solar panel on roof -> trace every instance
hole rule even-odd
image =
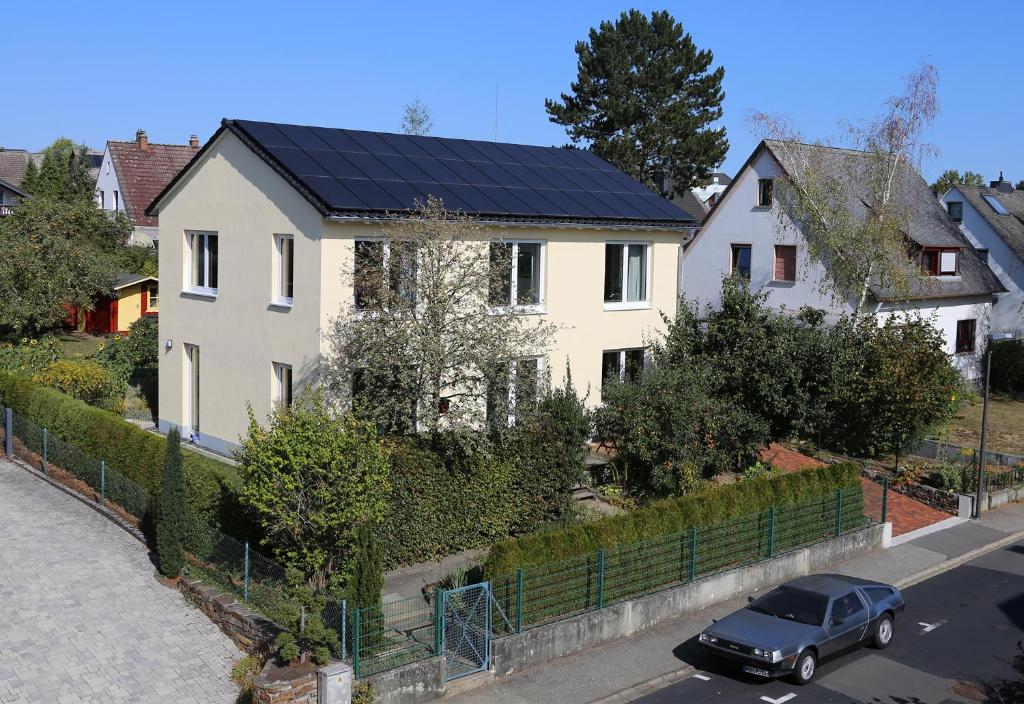
[[[666,200],[588,151],[498,143],[243,121],[225,122],[233,130],[245,132],[267,159],[276,162],[335,211],[404,211],[429,194],[440,196],[448,208],[475,214],[507,217],[637,220],[686,224],[693,219]]]

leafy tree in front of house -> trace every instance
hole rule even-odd
[[[95,179],[90,175],[91,163],[88,146],[81,144],[76,144],[70,139],[61,137],[44,149],[41,165],[37,168],[31,160],[21,183],[22,189],[33,196],[53,199],[64,202],[85,202],[92,203],[95,189]]]
[[[168,433],[159,502],[156,536],[158,562],[161,573],[170,578],[178,577],[185,562],[184,542],[187,534],[188,511],[181,452],[181,442],[179,430],[175,427]]]
[[[857,347],[859,368],[833,396],[835,410],[833,420],[826,432],[826,440],[830,446],[857,454],[872,456],[895,454],[898,460],[900,451],[917,443],[936,427],[950,420],[958,408],[958,399],[963,397],[963,380],[945,352],[943,335],[928,320],[909,314],[891,316],[880,325],[871,317],[856,322],[856,334],[847,338],[848,343]]]
[[[906,233],[913,214],[905,195],[916,176],[913,170],[922,157],[935,151],[922,138],[936,116],[938,72],[933,65],[925,64],[907,77],[904,92],[888,98],[886,110],[877,119],[850,130],[853,146],[862,154],[851,154],[830,149],[827,144],[810,145],[783,119],[757,112],[752,119],[771,140],[787,171],[775,178],[774,189],[779,231],[790,231],[797,222],[811,259],[824,265],[825,276],[816,284],[839,299],[854,301],[858,315],[866,310],[872,284],[891,291],[896,299],[906,298],[921,272],[908,255]]]
[[[412,103],[406,104],[403,108],[403,116],[401,124],[401,130],[404,134],[415,135],[428,135],[433,127],[433,120],[431,110],[418,96]]]
[[[466,215],[447,210],[439,199],[431,197],[407,219],[382,223],[379,239],[356,243],[354,264],[342,276],[342,283],[353,288],[355,300],[343,306],[329,328],[330,351],[323,370],[335,398],[352,406],[359,417],[368,419],[388,433],[412,432],[417,426],[432,431],[445,427],[473,427],[486,407],[489,392],[506,380],[511,361],[527,356],[542,355],[549,349],[555,326],[535,316],[523,316],[518,304],[536,300],[537,291],[523,283],[511,301],[512,245],[490,238],[486,230]],[[517,266],[528,264],[522,248]]]
[[[327,587],[332,576],[347,571],[357,525],[379,522],[387,510],[388,477],[390,466],[389,452],[372,426],[347,416],[339,417],[321,390],[307,388],[296,397],[291,408],[277,407],[269,417],[268,427],[261,426],[249,408],[249,430],[236,454],[244,482],[239,499],[254,512],[266,535],[265,544],[279,562],[300,571],[311,588]]]
[[[634,8],[590,31],[588,41],[577,41],[578,74],[568,93],[562,93],[560,99],[544,101],[550,121],[565,127],[574,144],[583,145],[640,181],[655,187],[658,173],[669,175],[676,193],[703,182],[724,159],[729,146],[724,127],[711,128],[722,116],[724,67],[712,68],[713,52],[697,47],[691,37],[667,11],[653,12],[649,18]]]
[[[0,260],[0,328],[7,328],[19,334],[35,335],[40,331],[57,326],[67,315],[67,305],[83,310],[93,310],[95,295],[108,291],[116,271],[110,254],[126,240],[131,231],[131,224],[123,214],[109,217],[88,201],[66,202],[46,197],[25,199],[10,216],[0,220],[0,246],[5,254]]]
[[[944,194],[951,188],[957,185],[982,186],[986,184],[982,175],[971,171],[966,171],[962,175],[956,170],[951,169],[943,172],[935,182],[931,184],[930,189],[940,194]]]

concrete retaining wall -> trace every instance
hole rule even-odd
[[[883,526],[876,525],[843,537],[814,545],[756,564],[705,578],[695,582],[610,606],[606,608],[495,640],[492,661],[495,675],[501,677],[614,640],[627,637],[643,629],[720,601],[751,593],[787,580],[823,569],[827,566],[871,551],[882,546]]]
[[[378,704],[421,704],[439,699],[446,694],[444,658],[434,657],[387,671],[367,678],[374,688],[375,700]]]

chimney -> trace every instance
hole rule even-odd
[[[137,144],[140,150],[144,151],[148,150],[148,146],[149,146],[147,134],[144,130],[140,129],[136,131],[136,138]]]
[[[1004,193],[1011,193],[1014,189],[1012,183],[1004,180],[1003,173],[1004,172],[1000,171],[999,180],[990,182],[990,187]]]
[[[199,140],[197,135],[193,134],[189,138],[189,146],[194,149],[198,149],[200,145]]]

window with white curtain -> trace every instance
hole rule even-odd
[[[216,233],[204,232],[190,232],[186,234],[190,265],[188,271],[187,289],[195,293],[216,295],[218,291],[218,237]]]
[[[643,242],[606,242],[605,261],[604,299],[605,309],[628,308],[640,308],[649,307],[650,259],[650,244]]]

